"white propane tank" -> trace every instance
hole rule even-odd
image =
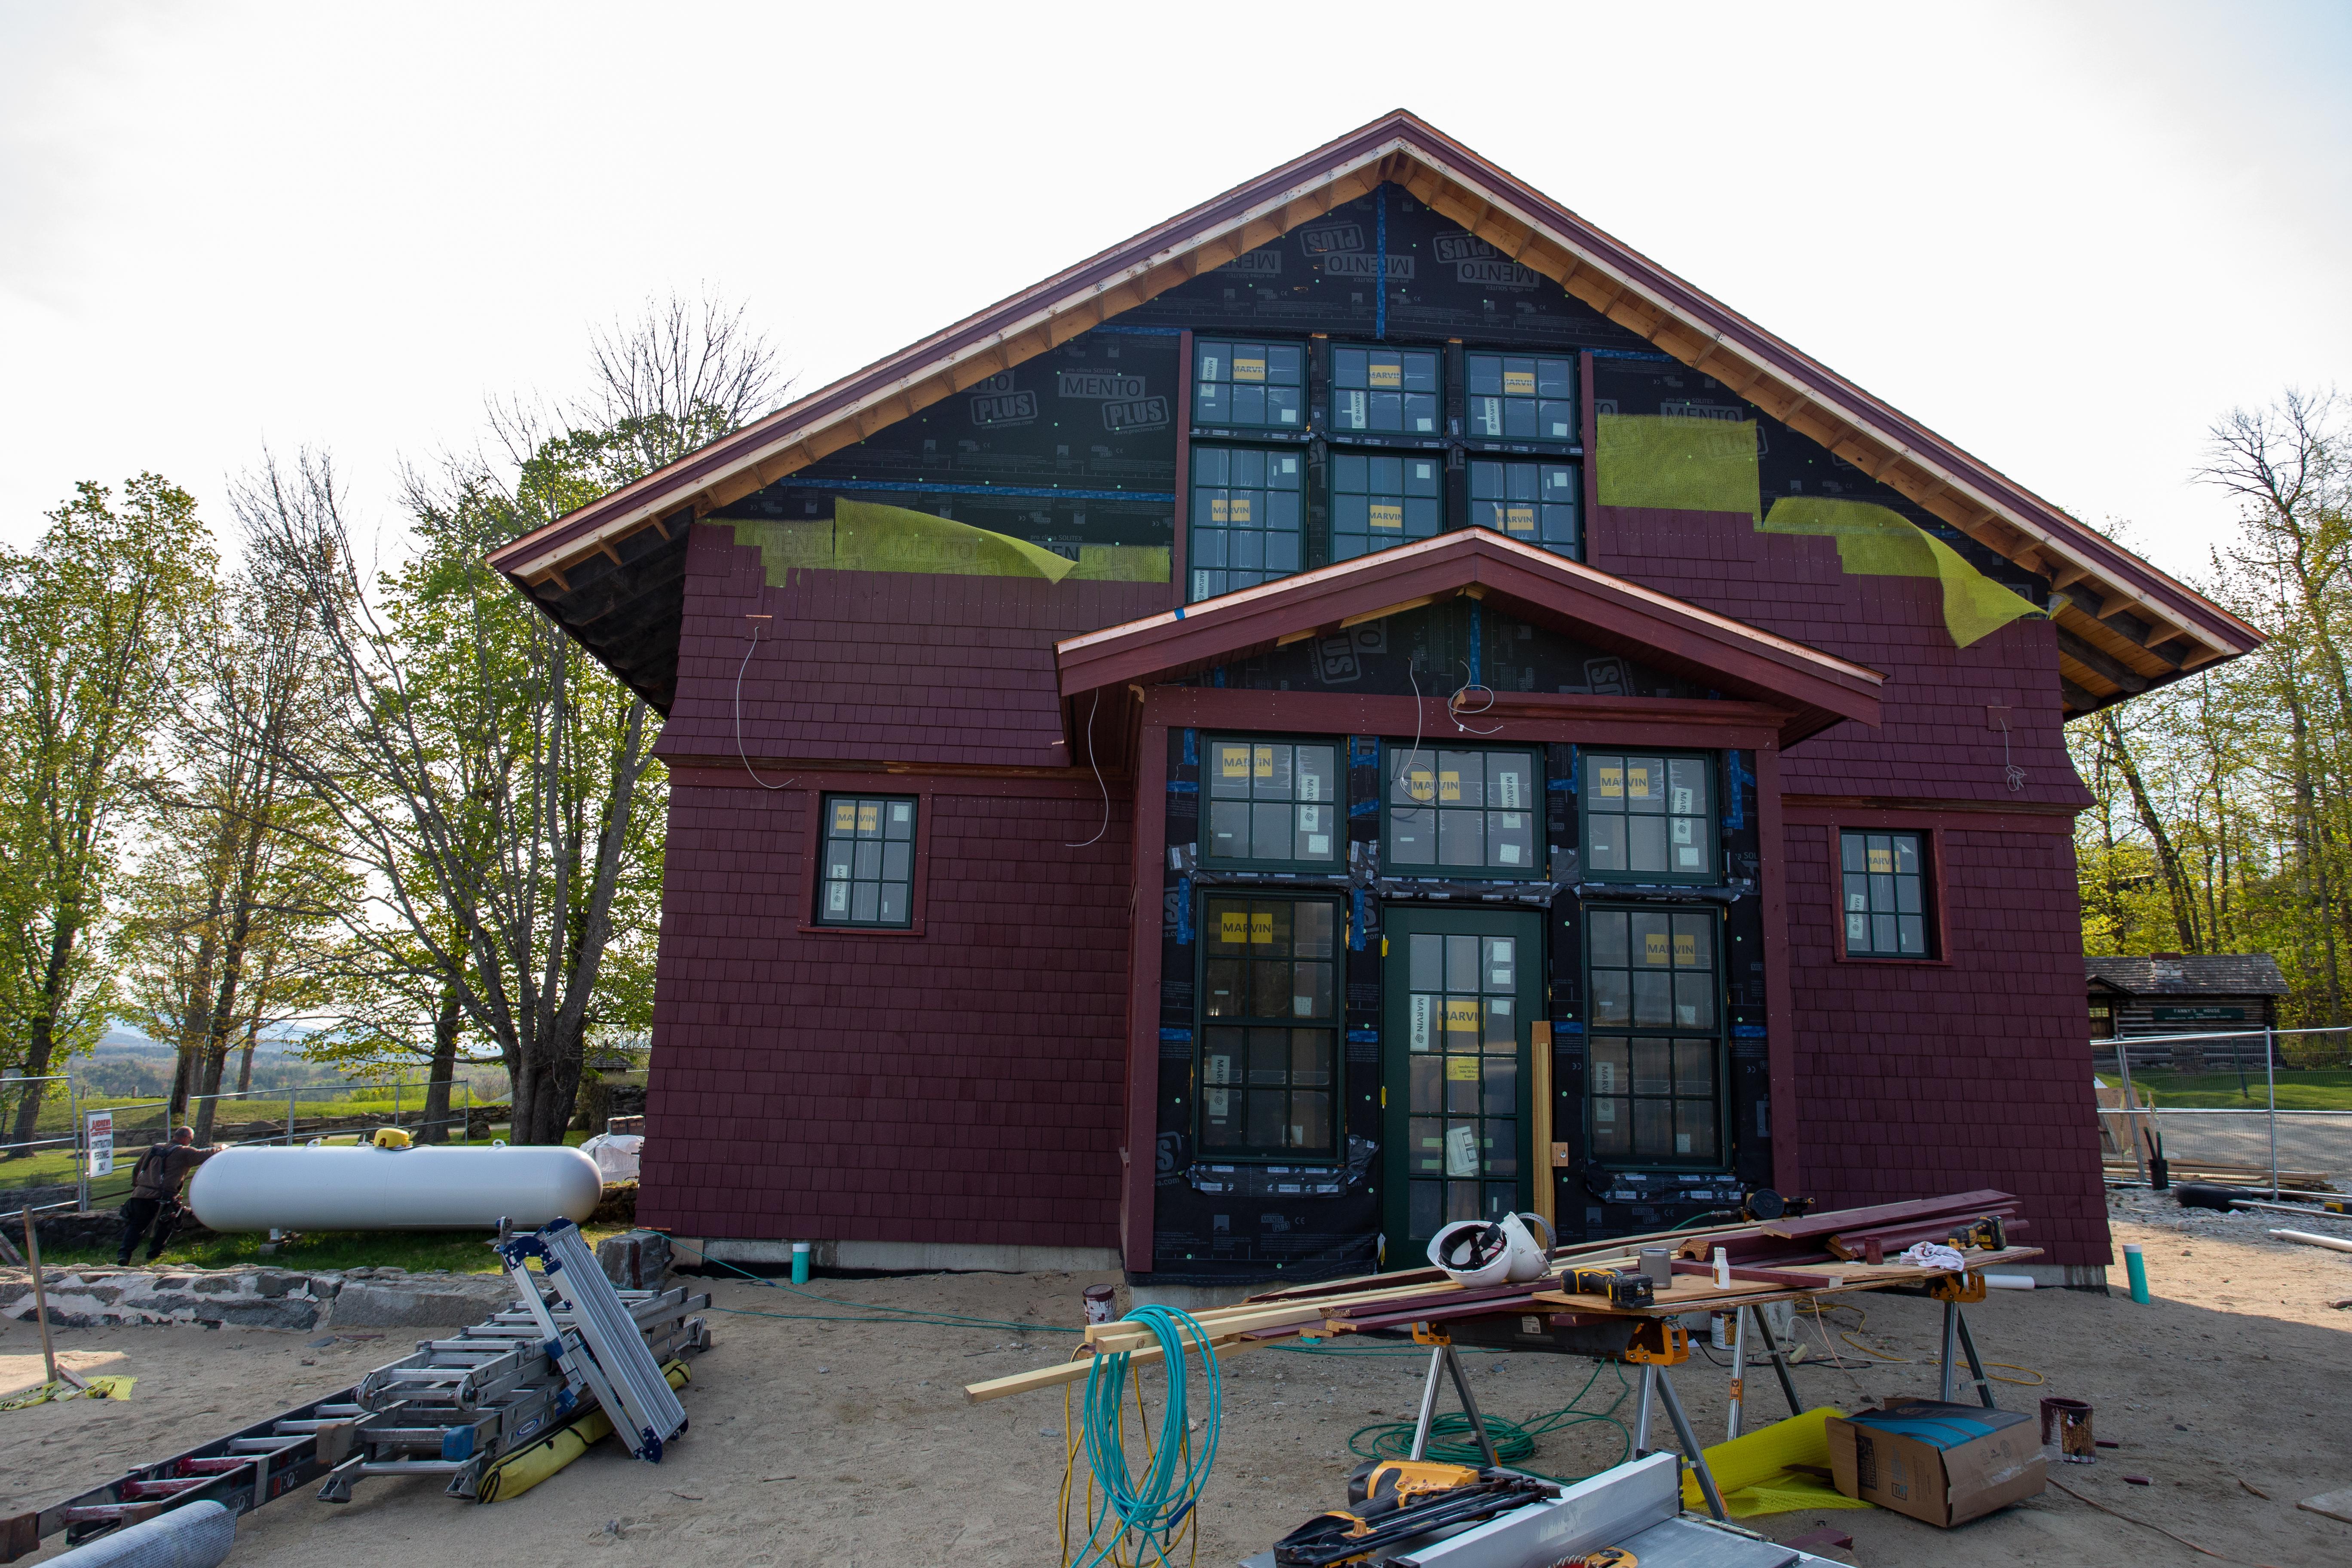
[[[272,1228],[316,1231],[494,1229],[502,1215],[519,1228],[536,1228],[560,1216],[582,1223],[591,1216],[602,1194],[602,1176],[593,1160],[571,1146],[517,1146],[480,1149],[421,1146],[395,1150],[362,1146],[238,1147],[224,1150],[197,1168],[188,1190],[188,1204],[205,1226],[223,1232],[265,1231]]]

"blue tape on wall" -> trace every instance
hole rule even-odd
[[[1361,952],[1366,950],[1366,930],[1368,922],[1368,910],[1366,889],[1358,887],[1352,893],[1353,910],[1349,945],[1352,951]]]
[[[1196,766],[1198,763],[1197,745],[1198,731],[1188,728],[1181,731],[1181,763],[1186,766]]]
[[[1180,878],[1178,885],[1177,943],[1188,947],[1193,942],[1191,895],[1192,884],[1190,877]]]
[[[1192,1031],[1188,1028],[1177,1028],[1162,1027],[1160,1032],[1160,1037],[1163,1042],[1181,1043],[1189,1043],[1192,1038]]]
[[[1360,1044],[1377,1043],[1380,1037],[1378,1030],[1370,1029],[1353,1029],[1347,1031],[1346,1037],[1349,1042]]]

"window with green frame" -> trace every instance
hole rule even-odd
[[[1481,879],[1535,878],[1545,870],[1539,847],[1541,770],[1535,753],[1526,751],[1414,750],[1399,759],[1390,787],[1383,865],[1400,874],[1474,873]]]
[[[1702,757],[1588,751],[1581,756],[1580,802],[1584,826],[1584,872],[1599,879],[1703,882],[1714,879],[1717,870],[1709,763]]]
[[[1921,834],[1914,832],[1874,833],[1848,831],[1841,834],[1845,953],[1854,957],[1930,957],[1930,941],[1926,907],[1926,868]]]
[[[823,876],[820,883],[817,922],[825,925],[909,927],[918,800],[908,797],[874,797],[827,795],[823,797]]]
[[[1584,912],[1588,962],[1588,1121],[1591,1155],[1605,1163],[1717,1168],[1724,1163],[1721,1087],[1725,1071],[1719,980],[1720,916],[1717,911],[1589,908]]]
[[[1469,436],[1474,439],[1576,442],[1580,437],[1575,405],[1578,374],[1577,362],[1571,357],[1516,356],[1472,352],[1465,358]]]
[[[1442,518],[1440,459],[1418,455],[1378,456],[1340,452],[1331,455],[1331,558],[1337,563],[1395,544],[1432,537],[1439,531]]]
[[[1336,433],[1433,437],[1440,434],[1439,354],[1433,350],[1339,345],[1331,350],[1330,429]]]
[[[1274,898],[1212,893],[1202,896],[1199,1139],[1207,1157],[1338,1157],[1339,1114],[1337,964],[1340,904],[1335,898]]]
[[[1202,855],[1211,863],[1307,869],[1337,869],[1346,854],[1338,744],[1211,736],[1204,751],[1206,820],[1203,825]]]
[[[1306,350],[1301,344],[1195,339],[1193,372],[1193,418],[1195,425],[1230,428],[1259,428],[1301,432],[1306,431]]]
[[[1517,1071],[1517,940],[1509,936],[1413,932],[1404,940],[1408,994],[1407,1051],[1409,1218],[1411,1235],[1430,1236],[1447,1222],[1467,1219],[1496,1220],[1515,1207],[1518,1172]]]
[[[1298,452],[1195,445],[1192,451],[1192,522],[1188,542],[1191,601],[1196,602],[1297,573],[1302,565],[1305,462]]]
[[[1576,465],[1557,462],[1474,459],[1469,464],[1470,523],[1574,559],[1580,559],[1580,474]]]

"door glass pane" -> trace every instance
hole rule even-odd
[[[1409,985],[1415,992],[1437,992],[1444,988],[1444,937],[1432,933],[1413,933],[1409,937],[1410,970]]]
[[[1450,935],[1444,938],[1446,961],[1445,985],[1448,991],[1476,994],[1481,989],[1478,978],[1479,938],[1466,935]]]
[[[1409,1185],[1409,1224],[1412,1237],[1433,1236],[1444,1224],[1444,1204],[1443,1184],[1435,1181],[1413,1181]]]

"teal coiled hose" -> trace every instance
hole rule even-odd
[[[1159,1342],[1168,1384],[1157,1442],[1147,1441],[1150,1460],[1139,1477],[1130,1464],[1122,1437],[1122,1402],[1126,1395],[1130,1352],[1096,1357],[1089,1371],[1083,1403],[1084,1447],[1097,1489],[1087,1539],[1076,1556],[1075,1568],[1092,1568],[1113,1560],[1130,1534],[1138,1541],[1134,1562],[1169,1564],[1178,1532],[1198,1503],[1213,1465],[1222,1422],[1222,1388],[1213,1349],[1205,1330],[1192,1315],[1172,1308],[1147,1304],[1129,1312],[1123,1321],[1146,1325]],[[1207,1405],[1198,1446],[1190,1442],[1185,1350],[1188,1343],[1196,1350],[1206,1379]]]

